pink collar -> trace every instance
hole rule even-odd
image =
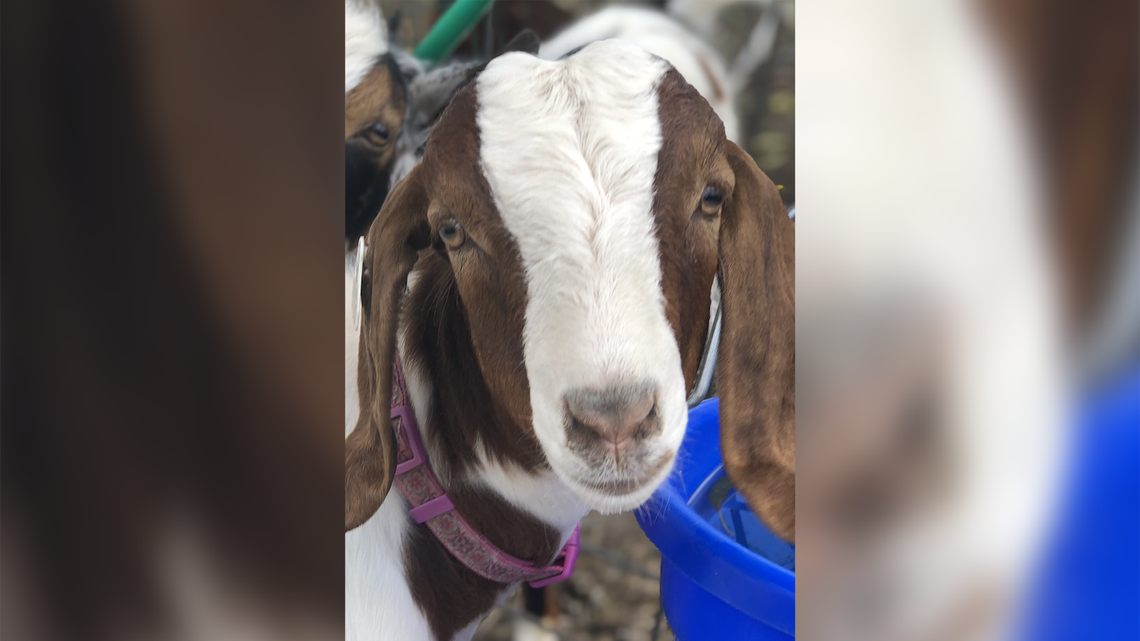
[[[398,354],[394,359],[391,412],[392,424],[397,440],[397,464],[394,483],[411,507],[410,514],[417,523],[425,524],[449,552],[467,568],[489,580],[508,584],[526,581],[536,588],[568,579],[573,571],[579,551],[579,525],[551,566],[539,567],[505,553],[476,531],[459,513],[440,485],[425,454],[416,420],[410,404]]]

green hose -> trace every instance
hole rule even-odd
[[[427,35],[416,48],[414,53],[416,57],[427,62],[429,66],[434,66],[451,54],[490,9],[494,0],[457,0],[437,21]]]

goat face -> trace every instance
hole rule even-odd
[[[564,61],[550,62],[516,52],[496,59],[452,101],[433,131],[421,163],[395,189],[369,234],[367,300],[360,359],[372,358],[376,369],[361,373],[362,420],[347,442],[346,527],[376,488],[355,487],[351,468],[386,453],[387,407],[373,399],[388,399],[395,312],[405,278],[418,257],[417,274],[446,274],[442,284],[458,294],[482,375],[498,406],[523,430],[516,442],[534,442],[558,477],[593,508],[605,513],[628,510],[644,502],[670,472],[687,425],[686,391],[694,379],[708,324],[711,285],[720,263],[725,315],[720,377],[726,438],[741,437],[728,461],[776,490],[756,503],[757,510],[790,535],[795,486],[786,481],[794,462],[790,391],[793,375],[791,226],[775,189],[745,153],[725,139],[721,123],[707,103],[666,62],[628,44],[610,41],[592,44]]]
[[[345,116],[345,165],[346,175],[345,214],[346,238],[353,242],[367,230],[387,195],[396,146],[405,115],[406,92],[404,77],[393,56],[388,52],[384,21],[377,8],[357,4],[357,0],[345,0],[346,51]]]

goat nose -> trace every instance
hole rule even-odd
[[[629,439],[640,440],[659,430],[659,423],[656,408],[656,385],[648,381],[636,384],[614,385],[602,389],[588,388],[575,388],[566,393],[564,398],[569,418],[569,429],[572,435],[599,438],[617,445]]]

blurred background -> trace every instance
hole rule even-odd
[[[799,632],[806,638],[973,638],[1008,618],[1007,638],[1137,638],[1138,432],[1131,374],[1140,360],[1137,4],[1118,0],[821,0],[738,2],[639,3],[674,12],[742,78],[733,98],[742,143],[797,210],[797,260],[800,420],[798,583]],[[1,633],[8,638],[338,638],[342,637],[342,362],[343,160],[340,141],[343,18],[336,5],[220,0],[40,2],[8,0],[0,26],[3,189],[0,193],[0,292]],[[657,602],[658,556],[630,515],[583,522],[584,558],[538,623],[569,639],[670,639]],[[502,1],[453,54],[483,57],[526,26],[546,37],[608,3]],[[386,17],[400,16],[395,44],[412,48],[448,3],[384,1]],[[500,639],[530,611],[522,594],[484,622],[479,638]],[[921,421],[902,420],[914,399],[933,399]],[[752,68],[733,66],[755,34]]]

